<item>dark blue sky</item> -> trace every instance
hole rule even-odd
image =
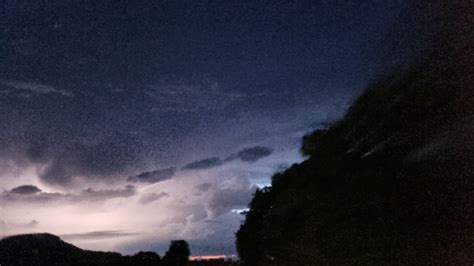
[[[331,122],[341,116],[351,101],[371,82],[378,79],[386,64],[386,45],[404,10],[404,1],[35,1],[7,1],[0,3],[0,157],[4,166],[2,188],[9,191],[15,186],[33,184],[44,190],[79,193],[88,187],[105,189],[114,195],[111,190],[128,185],[127,179],[140,191],[140,176],[167,182],[212,176],[212,184],[201,192],[207,195],[200,199],[207,213],[202,219],[221,224],[215,228],[231,228],[227,235],[232,236],[240,217],[228,213],[234,208],[244,208],[254,186],[268,185],[271,174],[285,164],[300,160],[297,150],[302,135],[326,122]],[[232,237],[223,238],[227,242],[201,249],[201,253],[230,253],[233,248]],[[186,165],[206,165],[210,162],[213,173],[186,170]],[[189,205],[174,205],[172,214],[189,218],[185,213],[190,209]],[[230,201],[220,206],[217,198],[228,190],[235,192]],[[180,187],[193,182],[176,181],[181,185],[168,188],[181,197]],[[190,237],[191,233],[173,235],[171,229],[163,241],[179,236]],[[195,241],[203,244],[215,238],[207,236]],[[30,171],[27,179],[18,178],[25,171]],[[144,201],[160,198],[151,194]],[[109,230],[104,226],[87,230]],[[161,189],[176,201],[171,192]]]

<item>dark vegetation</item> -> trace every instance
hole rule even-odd
[[[21,235],[3,238],[0,242],[0,264],[3,265],[88,265],[126,265],[125,260],[130,259],[132,262],[134,258],[128,258],[122,257],[119,253],[87,251],[81,249],[62,241],[59,237],[49,234],[35,234],[31,235]],[[138,254],[137,258],[142,256]]]
[[[182,240],[175,240],[177,241],[172,241],[168,250],[163,258],[165,265],[185,265],[188,260],[189,255],[190,257],[190,252],[189,247],[186,241]]]
[[[232,262],[219,261],[197,262],[188,261],[190,251],[187,243],[183,240],[172,241],[168,250],[162,259],[156,252],[140,252],[130,256],[122,256],[121,254],[113,252],[103,252],[83,250],[63,241],[57,236],[49,234],[31,234],[6,237],[0,241],[0,265],[5,266],[92,266],[96,265],[115,266],[172,266],[195,265],[232,265]]]
[[[385,79],[366,91],[353,105],[342,119],[326,129],[320,129],[304,137],[301,150],[307,159],[272,177],[272,186],[256,192],[242,225],[237,233],[237,249],[244,265],[471,265],[474,261],[474,108],[472,29],[462,42],[458,42],[453,38],[441,43],[414,66]],[[443,35],[443,39],[454,35]]]

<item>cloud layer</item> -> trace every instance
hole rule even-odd
[[[222,165],[223,161],[220,158],[216,157],[210,157],[212,158],[208,158],[200,160],[195,161],[190,163],[186,165],[181,169],[185,170],[189,170],[206,169],[216,167]]]
[[[165,181],[170,179],[174,176],[175,172],[175,168],[173,167],[169,167],[171,168],[159,169],[154,171],[146,172],[141,173],[135,176],[130,176],[127,180],[130,182],[136,182],[155,183]]]
[[[238,227],[241,216],[234,210],[245,209],[257,187],[249,178],[257,175],[263,167],[254,161],[266,157],[272,157],[264,161],[268,165],[262,175],[270,175],[276,162],[270,149],[263,146],[254,146],[236,152],[227,157],[234,156],[231,160],[220,160],[222,165],[212,167],[181,170],[174,168],[160,168],[154,171],[148,171],[132,176],[128,179],[120,178],[114,183],[108,185],[104,183],[95,186],[90,182],[83,182],[81,187],[62,187],[50,186],[44,182],[41,176],[37,176],[36,182],[17,185],[0,193],[0,204],[5,207],[3,211],[7,213],[2,226],[9,234],[46,231],[61,235],[67,240],[83,248],[105,250],[115,250],[127,253],[131,253],[151,247],[159,252],[167,247],[171,239],[187,239],[197,253],[205,250],[221,250],[233,255],[233,233]],[[243,170],[239,170],[239,163],[249,164]],[[133,181],[133,186],[127,184]],[[205,246],[211,240],[211,245]],[[246,158],[250,154],[251,159]]]
[[[121,237],[134,236],[139,235],[139,233],[131,232],[127,232],[120,230],[108,230],[104,231],[95,231],[82,233],[70,234],[64,234],[60,235],[61,238],[68,241],[81,240],[92,240],[116,238]]]
[[[232,155],[225,159],[225,161],[229,161],[233,160],[238,159],[244,162],[247,162],[252,163],[270,155],[273,151],[273,150],[267,147],[259,146],[254,146],[256,147],[245,148],[233,155]]]
[[[16,187],[11,190],[10,193],[25,195],[35,194],[41,192],[41,190],[35,186],[33,185],[21,185],[23,186]]]
[[[273,150],[270,148],[262,146],[254,146],[256,147],[245,148],[236,153],[231,155],[227,157],[223,160],[218,157],[212,157],[200,160],[195,161],[186,165],[181,169],[186,170],[194,170],[207,169],[220,166],[224,164],[229,163],[236,160],[239,160],[244,162],[253,163],[259,160],[272,154]]]
[[[133,196],[136,194],[136,190],[134,186],[127,185],[123,188],[109,189],[100,189],[98,190],[90,188],[83,190],[78,193],[45,192],[33,185],[22,185],[0,194],[0,201],[7,201],[11,203],[20,202],[27,202],[31,204],[42,204],[46,202],[50,202],[54,204],[59,204],[67,202],[74,204],[84,202],[100,202],[115,198],[125,198]]]
[[[253,163],[272,154],[273,150],[270,148],[262,146],[255,146],[253,147],[245,148],[225,158],[224,160],[218,157],[211,157],[194,161],[183,166],[180,170],[188,171],[199,170],[204,170],[218,167],[234,161],[240,161],[248,163]],[[159,169],[152,171],[143,172],[137,175],[131,176],[126,180],[135,183],[137,182],[148,183],[152,184],[172,179],[177,171],[175,167],[168,167],[170,168]]]

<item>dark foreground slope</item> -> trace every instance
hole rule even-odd
[[[183,240],[176,240],[172,241],[168,250],[162,259],[156,252],[139,252],[131,256],[124,256],[115,252],[104,252],[83,250],[63,241],[58,237],[51,234],[43,233],[41,234],[31,234],[11,236],[0,240],[0,265],[5,266],[104,266],[182,266],[203,265],[214,266],[237,265],[239,262],[232,261],[216,260],[194,261],[188,261],[190,251],[187,242]]]
[[[445,50],[428,55],[421,64],[387,79],[370,89],[357,100],[342,120],[325,130],[318,130],[303,139],[302,152],[308,156],[307,160],[273,176],[272,187],[257,191],[245,220],[237,234],[237,247],[242,260],[248,265],[472,265],[474,258],[474,121],[473,48],[464,44],[452,50]]]
[[[141,252],[131,256],[122,256],[120,253],[91,251],[83,250],[63,241],[59,237],[49,234],[33,234],[29,235],[21,235],[9,237],[0,240],[0,265],[11,266],[53,266],[57,265],[66,266],[74,266],[115,265],[119,266],[124,265],[162,265],[160,257],[156,253],[150,252]]]

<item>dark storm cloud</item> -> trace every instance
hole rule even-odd
[[[10,193],[21,194],[26,195],[31,194],[35,194],[41,192],[41,191],[38,187],[31,185],[23,185],[14,188],[10,190]]]
[[[221,159],[217,157],[210,157],[212,158],[207,158],[202,160],[198,160],[190,163],[184,166],[182,169],[187,170],[195,170],[206,169],[216,167],[222,165],[222,163],[223,163]]]
[[[148,193],[142,196],[139,201],[143,204],[148,204],[152,202],[153,202],[165,197],[169,197],[170,196],[169,193],[163,192],[159,193]]]
[[[40,204],[46,202],[54,202],[56,203],[61,201],[68,200],[72,198],[70,194],[56,193],[40,192],[32,194],[21,194],[10,191],[4,191],[0,196],[0,201],[6,201],[14,203],[17,202],[21,202],[36,203]]]
[[[130,197],[136,194],[137,193],[135,187],[130,185],[128,185],[123,188],[113,189],[95,190],[91,188],[89,188],[81,192],[77,197],[78,200],[94,201],[98,201],[105,200],[113,198],[123,198]]]
[[[229,161],[233,160],[238,159],[244,162],[248,162],[252,163],[257,161],[272,154],[273,150],[267,147],[259,146],[254,146],[256,147],[245,148],[233,155],[232,155],[225,159],[225,161]]]
[[[37,173],[41,181],[50,185],[66,187],[74,185],[73,181],[76,176],[85,179],[103,179],[112,178],[122,175],[127,172],[128,167],[136,163],[141,151],[135,144],[135,139],[126,132],[113,131],[111,132],[103,132],[107,129],[98,128],[100,133],[92,134],[95,129],[86,129],[82,130],[80,135],[69,126],[47,129],[43,126],[39,129],[45,132],[34,135],[34,132],[26,132],[24,136],[18,137],[14,135],[4,140],[0,137],[0,143],[6,142],[4,144],[11,146],[12,153],[6,152],[5,156],[9,158],[19,158],[19,160],[26,160],[32,163],[44,165],[43,169]]]
[[[139,233],[133,232],[129,232],[121,230],[108,230],[104,231],[95,231],[82,233],[72,234],[66,234],[60,235],[61,238],[65,240],[90,240],[105,239],[123,237],[139,235]]]
[[[331,77],[364,72],[361,66],[370,67],[363,59],[365,47],[369,36],[380,36],[378,28],[386,22],[380,20],[378,14],[393,10],[384,4],[371,4],[366,6],[335,4],[343,9],[339,14],[330,4],[311,1],[288,4],[281,2],[270,5],[263,5],[251,1],[237,5],[226,3],[206,7],[193,1],[181,6],[173,1],[135,4],[116,3],[86,4],[65,4],[58,0],[39,5],[11,2],[6,9],[0,11],[0,28],[5,46],[0,52],[0,86],[12,92],[38,96],[27,99],[15,99],[0,93],[0,150],[6,142],[16,153],[25,152],[28,160],[47,164],[40,174],[41,181],[50,185],[69,186],[76,177],[98,180],[120,176],[124,177],[143,171],[140,167],[148,163],[143,158],[154,150],[160,150],[165,154],[151,160],[167,158],[172,166],[179,154],[169,155],[175,151],[192,147],[177,147],[182,139],[204,136],[226,125],[230,119],[249,112],[256,119],[264,112],[267,116],[258,123],[263,127],[271,128],[271,119],[279,116],[276,110],[286,114],[294,113],[293,106],[302,106],[306,101],[315,106],[314,99],[328,97],[313,92]],[[233,156],[245,162],[254,162],[264,155],[241,153]],[[242,136],[254,136],[256,129],[243,123],[238,129]],[[347,93],[345,84],[353,84],[353,78],[339,79],[341,84],[331,84],[331,89],[340,87]],[[194,169],[214,167],[220,165],[219,161],[195,164]],[[343,23],[329,32],[324,25],[336,21]],[[346,12],[363,11],[351,19],[336,19],[349,17]],[[361,32],[360,38],[352,38],[355,32]],[[198,126],[212,124],[204,130],[200,130]],[[19,154],[6,154],[6,160]],[[349,44],[343,41],[347,36],[351,36]],[[227,137],[219,139],[226,146]],[[302,108],[304,116],[309,117],[306,109]],[[379,9],[384,12],[370,12]],[[369,31],[375,34],[363,35]]]
[[[175,172],[175,168],[173,167],[169,167],[171,168],[160,169],[153,171],[148,172],[144,172],[135,176],[130,176],[127,180],[127,181],[132,182],[136,182],[155,183],[165,181],[170,179],[174,176]]]
[[[123,188],[111,189],[105,189],[95,190],[91,188],[84,190],[77,194],[69,193],[57,193],[41,192],[41,190],[34,186],[30,185],[25,185],[13,189],[9,191],[4,191],[0,196],[0,200],[12,202],[44,203],[45,202],[57,203],[66,202],[74,203],[87,202],[100,202],[115,198],[124,198],[133,196],[137,194],[135,187],[129,185]],[[25,187],[29,187],[26,190]],[[22,191],[19,194],[18,191]]]
[[[271,148],[260,146],[254,146],[256,147],[245,148],[238,152],[234,154],[229,156],[223,160],[217,157],[212,157],[192,162],[186,165],[181,169],[186,170],[196,170],[207,169],[217,167],[229,162],[237,160],[240,160],[244,162],[252,163],[257,161],[262,158],[269,156],[273,151]]]

